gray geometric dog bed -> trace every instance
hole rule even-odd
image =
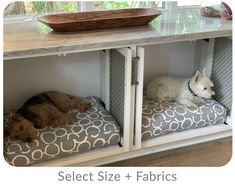
[[[91,104],[91,109],[86,112],[82,113],[77,110],[73,110],[70,112],[77,112],[77,119],[76,123],[56,128],[48,127],[43,129],[37,130],[39,131],[36,139],[29,143],[18,140],[12,139],[8,137],[4,138],[4,155],[7,162],[12,165],[17,166],[24,166],[32,164],[38,162],[43,162],[47,160],[69,156],[88,151],[92,149],[118,144],[120,140],[120,128],[118,124],[111,114],[106,110],[99,99],[95,97],[87,97],[82,99],[89,101]],[[9,118],[13,113],[5,115],[4,123],[6,124]]]
[[[221,124],[225,122],[227,115],[227,109],[220,104],[214,100],[209,100],[203,105],[196,108],[187,107],[179,104],[175,102],[171,102],[159,104],[155,101],[151,99],[144,95],[143,99],[142,128],[142,140],[144,140],[173,132],[196,128],[203,127],[211,125]]]

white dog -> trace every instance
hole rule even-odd
[[[201,74],[198,70],[196,73],[191,79],[181,78],[177,77],[161,76],[149,83],[147,87],[147,96],[155,100],[159,103],[171,101],[176,101],[189,107],[196,107],[201,104],[205,103],[205,99],[210,99],[212,95],[216,94],[214,93],[216,92],[212,91],[211,87],[213,87],[213,83],[207,76],[206,78],[205,68]]]

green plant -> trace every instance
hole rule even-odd
[[[133,8],[145,8],[156,7],[158,3],[157,1],[157,3],[154,1],[120,1],[122,2],[118,1],[102,1],[98,3],[98,7],[99,6],[105,9],[116,9]]]
[[[69,12],[67,13],[72,12],[77,12],[78,10],[78,4],[76,3],[67,3],[63,5],[63,12]]]
[[[32,4],[35,9],[37,13],[44,13],[48,12],[53,11],[56,9],[56,4],[54,2],[50,2],[36,1],[32,1]]]
[[[36,13],[40,13],[57,12],[76,12],[78,9],[78,3],[76,2],[50,2],[36,1],[32,1],[32,4],[36,11]]]

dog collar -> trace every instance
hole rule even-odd
[[[190,84],[191,81],[189,79],[188,84],[188,89],[191,93],[193,96],[198,97],[200,97],[191,89]]]

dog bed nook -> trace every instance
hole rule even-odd
[[[232,108],[232,85],[231,81],[232,73],[232,60],[231,56],[232,52],[232,42],[230,38],[222,38],[210,39],[209,42],[203,40],[199,40],[194,43],[183,42],[172,44],[166,44],[147,46],[145,48],[145,62],[143,66],[145,74],[139,77],[141,86],[138,91],[139,95],[143,98],[136,101],[139,107],[137,115],[136,124],[138,127],[136,130],[136,136],[138,136],[136,143],[139,148],[149,147],[162,144],[173,143],[187,139],[192,139],[203,135],[208,136],[214,130],[217,132],[231,124],[230,116]],[[212,97],[204,103],[195,107],[186,106],[175,101],[162,103],[161,104],[147,96],[146,88],[149,82],[163,74],[168,76],[185,77],[192,77],[196,70],[205,68],[209,69],[206,74],[214,84],[212,90],[216,93]],[[187,51],[191,46],[191,48],[188,52],[192,54],[178,56],[178,53],[183,51],[181,49],[175,53],[179,45]],[[147,57],[154,51],[156,52],[155,57]],[[198,51],[199,46],[207,49],[202,51]],[[160,56],[156,62],[155,58],[158,56]],[[195,60],[191,60],[194,54]],[[172,58],[168,58],[170,53]]]
[[[143,100],[142,125],[142,140],[147,140],[147,139],[159,136],[170,133],[175,132],[203,127],[207,126],[211,126],[224,123],[226,121],[227,113],[227,109],[218,102],[213,100],[209,100],[204,104],[196,108],[188,107],[184,105],[179,104],[175,102],[168,102],[159,104],[155,101],[148,97],[144,95]]]
[[[87,97],[83,99],[91,103],[91,109],[86,112],[80,112],[77,110],[70,110],[77,113],[77,121],[73,124],[55,128],[49,127],[42,129],[38,130],[37,138],[31,143],[25,142],[8,137],[4,138],[4,155],[7,162],[12,165],[17,166],[24,166],[53,159],[66,157],[76,155],[77,153],[86,152],[95,149],[112,145],[117,145],[120,141],[120,128],[118,124],[112,115],[104,107],[101,100],[96,97]],[[9,119],[13,113],[7,113],[4,118],[5,118],[5,125]]]

